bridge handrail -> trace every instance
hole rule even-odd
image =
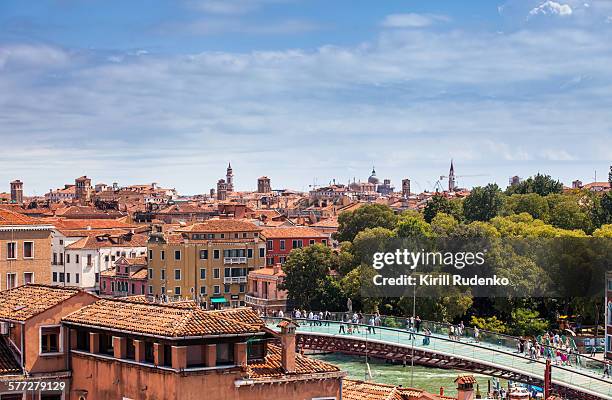
[[[411,334],[421,337],[428,337],[445,342],[457,343],[457,341],[438,336],[430,336],[416,331],[412,332],[402,329],[380,326],[375,326],[372,328],[406,334]],[[499,349],[483,346],[477,343],[464,342],[460,342],[461,344],[482,349],[496,353],[508,355],[519,359],[524,360],[526,357],[520,353],[515,353],[506,351]],[[598,376],[591,374],[584,373],[580,370],[567,368],[567,367],[554,364],[550,367],[563,370],[571,373],[580,375],[586,378],[609,384],[611,383]],[[373,327],[371,325],[344,321],[324,320],[317,320],[317,322],[326,323],[330,323],[335,325],[346,324],[344,325],[359,326],[365,328],[367,333],[367,327]],[[270,317],[264,316],[264,320],[280,321],[283,318],[275,317]],[[313,322],[315,321],[307,318],[293,318],[293,320],[300,321]],[[536,359],[531,361],[545,366],[546,362]]]
[[[497,340],[497,338],[501,338],[510,341],[512,341],[514,345],[522,338],[501,333],[480,329],[479,330],[480,336],[479,338],[481,341],[497,345],[504,346],[502,343],[492,341],[487,339]],[[603,362],[587,355],[574,352],[570,354],[575,357],[577,364],[584,360],[595,364],[599,366],[593,369],[603,370]],[[382,324],[387,319],[392,319],[401,326],[405,325],[406,317],[400,317],[388,315],[379,315]],[[446,322],[440,322],[428,320],[421,320],[422,324],[432,325],[432,327],[438,326],[442,326],[447,328],[454,324]],[[559,349],[551,345],[539,344],[550,351],[560,350],[569,354],[568,350]],[[330,312],[339,322],[338,316],[353,314],[353,312]],[[474,328],[466,326],[464,329],[465,332],[471,332],[470,337],[473,337]],[[361,313],[366,321],[368,317],[376,315],[374,314],[367,314]],[[432,332],[436,333],[442,330],[432,330]]]

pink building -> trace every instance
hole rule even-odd
[[[248,293],[245,297],[246,305],[265,312],[272,312],[281,310],[286,311],[287,307],[287,292],[278,288],[279,284],[283,281],[285,274],[282,270],[280,263],[274,266],[262,268],[249,272],[248,277]]]
[[[120,257],[114,264],[114,266],[101,273],[100,291],[101,295],[105,295],[115,297],[120,297],[136,295],[144,295],[147,282],[147,261],[146,257],[138,257],[132,258]]]

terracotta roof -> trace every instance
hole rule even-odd
[[[87,249],[96,249],[108,247],[146,247],[148,238],[145,235],[137,234],[132,235],[129,239],[120,235],[118,236],[113,236],[104,234],[102,235],[93,235],[84,237],[64,247],[68,250]]]
[[[48,221],[52,223],[57,229],[68,230],[82,230],[89,229],[93,230],[114,229],[121,229],[128,230],[132,228],[136,228],[136,225],[127,223],[116,219],[71,219],[49,218]]]
[[[264,361],[254,362],[247,365],[247,373],[248,377],[255,380],[260,379],[280,378],[289,375],[282,369],[281,356],[281,348],[274,345],[268,344],[267,348],[267,352]],[[320,373],[341,372],[337,366],[312,358],[303,356],[298,353],[296,356],[296,372],[292,375],[310,375]]]
[[[120,299],[127,301],[138,303],[153,304],[162,304],[151,300],[151,296],[143,295],[136,295],[132,296],[121,297]],[[197,304],[192,300],[182,300],[178,301],[175,301],[167,303],[163,303],[163,305],[172,307],[181,308],[196,308]]]
[[[265,266],[267,267],[260,268],[249,272],[249,275],[254,275],[254,276],[258,275],[273,276],[282,277],[286,276],[285,272],[281,268],[269,267]]]
[[[14,354],[11,349],[10,345],[5,337],[0,337],[0,375],[12,375],[21,374],[22,372],[20,365],[17,361]]]
[[[264,323],[259,314],[249,307],[240,307],[236,308],[221,310],[210,311],[211,313],[215,313],[227,318],[244,323],[255,326],[263,326]]]
[[[343,399],[348,400],[409,400],[442,399],[437,395],[431,394],[419,389],[404,388],[391,385],[378,383],[361,381],[348,379],[343,379]]]
[[[337,218],[328,218],[319,221],[309,226],[314,227],[319,227],[338,228],[339,224]]]
[[[212,219],[203,222],[194,224],[177,230],[177,232],[195,232],[199,233],[218,232],[258,232],[262,229],[251,223],[234,219]]]
[[[39,220],[29,217],[20,213],[9,210],[0,206],[0,226],[26,226],[47,225]]]
[[[316,230],[309,227],[281,227],[277,228],[264,228],[261,234],[267,239],[280,239],[284,238],[288,239],[295,238],[327,238],[328,236]]]
[[[81,290],[74,288],[55,287],[51,286],[35,284],[28,284],[16,288],[0,292],[0,319],[5,319],[17,321],[25,321],[57,305],[81,292]]]
[[[474,384],[477,382],[473,375],[459,375],[454,381],[455,383],[460,384]]]
[[[230,315],[222,312],[210,312],[195,308],[182,308],[164,304],[135,302],[123,299],[102,299],[63,318],[66,323],[75,323],[115,330],[128,331],[145,335],[169,337],[206,336],[256,333],[260,331],[260,327],[252,325],[232,319]]]

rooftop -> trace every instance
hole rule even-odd
[[[29,217],[20,213],[18,213],[2,207],[0,207],[0,226],[33,226],[48,225],[39,220]]]
[[[247,365],[247,374],[250,379],[262,379],[279,378],[287,376],[287,373],[283,370],[281,360],[281,348],[274,345],[268,345],[267,352],[264,361],[254,362]],[[337,366],[312,358],[296,353],[296,370],[294,374],[309,375],[319,373],[326,373],[341,372]]]
[[[28,284],[16,288],[0,292],[0,319],[19,321],[25,321],[59,304],[81,292],[81,289],[66,287],[58,287],[36,284]]]
[[[327,238],[327,235],[309,227],[279,227],[277,228],[264,228],[261,234],[268,239],[278,239],[305,238]]]
[[[218,232],[258,232],[262,230],[252,223],[233,219],[213,219],[194,224],[177,230],[177,232],[209,233]]]
[[[259,322],[259,325],[250,324],[233,318],[237,315],[227,311],[210,312],[195,308],[176,307],[171,304],[145,303],[141,301],[132,301],[127,298],[121,299],[102,299],[75,312],[62,319],[67,323],[73,323],[119,331],[127,331],[152,336],[158,336],[174,338],[207,336],[253,334],[260,332],[260,327],[263,323],[254,311],[248,311],[254,315],[248,319]],[[241,316],[242,321],[247,321],[246,308]]]

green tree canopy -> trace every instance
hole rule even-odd
[[[514,214],[527,213],[535,219],[539,219],[545,221],[548,219],[549,209],[549,205],[545,198],[535,193],[530,193],[528,194],[514,194],[506,198],[504,206],[504,214]]]
[[[456,200],[452,201],[440,194],[435,194],[428,200],[423,212],[424,218],[427,223],[431,222],[435,216],[439,213],[443,213],[451,215],[458,220],[461,220],[462,218],[461,202]]]
[[[484,187],[475,187],[468,196],[464,199],[463,206],[463,214],[468,221],[488,221],[498,215],[504,203],[504,197],[499,188],[496,184],[489,184]]]
[[[398,218],[388,206],[379,204],[366,204],[353,211],[349,211],[341,213],[338,218],[339,226],[338,232],[336,235],[337,240],[342,241],[352,241],[358,233],[368,228],[372,228],[379,227],[386,228],[391,230],[395,228]]]
[[[538,173],[535,177],[530,177],[516,185],[512,185],[507,188],[506,192],[508,195],[515,194],[522,194],[535,193],[544,196],[557,193],[562,193],[563,189],[562,183],[557,180],[552,179],[550,175],[543,175]]]

